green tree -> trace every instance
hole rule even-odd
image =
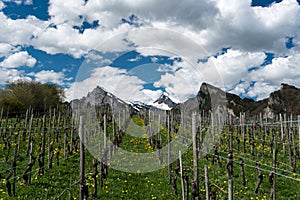
[[[58,86],[53,84],[42,84],[38,82],[21,80],[9,83],[8,82],[4,89],[0,90],[0,107],[2,107],[10,112],[17,113],[21,113],[25,111],[31,106],[35,111],[42,112],[46,111],[50,107],[61,107],[59,106],[62,102],[64,97],[64,90]]]

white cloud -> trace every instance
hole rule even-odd
[[[160,90],[155,90],[143,89],[141,92],[138,100],[141,102],[144,102],[149,105],[155,101],[160,97],[163,92]]]
[[[207,62],[201,63],[190,63],[185,60],[178,62],[174,62],[174,65],[170,66],[165,66],[171,70],[172,68],[174,73],[168,73],[162,76],[160,80],[155,83],[154,86],[159,87],[165,87],[167,92],[181,101],[185,100],[189,97],[194,95],[198,92],[202,82],[206,82],[214,85],[226,90],[230,89],[236,85],[241,80],[247,80],[248,70],[253,67],[260,66],[264,61],[265,57],[266,57],[264,53],[256,53],[242,52],[238,50],[229,50],[222,55],[216,56],[210,56]]]
[[[33,67],[36,63],[37,62],[35,58],[34,58],[25,51],[20,51],[22,52],[18,52],[7,57],[4,61],[0,63],[0,67],[1,66],[5,68],[17,68],[22,66]]]
[[[216,18],[215,22],[209,27],[201,32],[201,36],[206,39],[205,46],[209,48],[217,48],[229,46],[240,49],[244,51],[270,51],[280,53],[286,51],[283,42],[279,47],[277,43],[287,36],[294,35],[298,29],[298,25],[300,10],[300,8],[296,0],[284,0],[278,4],[273,4],[269,7],[250,7],[251,0],[242,1],[234,0],[221,0],[216,3],[220,13]]]
[[[209,82],[221,87],[224,85],[226,89],[230,89],[237,83],[241,80],[246,79],[249,69],[253,67],[257,67],[261,65],[266,57],[264,53],[256,53],[242,52],[238,50],[228,50],[225,54],[221,55],[216,58],[213,56],[209,57],[208,62],[199,64],[200,70],[203,69],[203,75],[207,80]],[[217,83],[222,79],[222,82]]]
[[[7,82],[11,82],[21,79],[31,80],[31,78],[25,75],[23,71],[20,71],[16,69],[11,69],[1,68],[0,66],[0,84],[6,84]]]
[[[268,83],[256,82],[253,87],[251,87],[247,93],[247,95],[254,98],[255,98],[256,96],[257,100],[261,100],[268,97],[270,93],[278,89],[279,89],[280,86],[274,86],[268,84]]]
[[[169,96],[182,102],[186,100],[190,97],[196,95],[199,90],[200,86],[202,82],[205,82],[205,79],[202,73],[201,74],[201,69],[199,69],[191,64],[185,60],[183,60],[179,62],[174,62],[174,64],[171,68],[178,69],[176,72],[168,73],[162,75],[160,80],[156,81],[154,84],[155,87],[164,87]]]
[[[7,56],[14,51],[15,47],[14,49],[14,46],[11,45],[6,43],[0,43],[0,59],[1,57],[5,57]]]
[[[102,87],[109,92],[113,94],[126,101],[139,100],[139,97],[143,97],[144,95],[142,91],[144,82],[136,77],[137,76],[132,76],[128,75],[126,70],[107,66],[105,67],[97,68],[93,69],[89,77],[82,81],[78,81],[71,85],[71,86],[66,92],[67,100],[76,99],[86,96],[88,92],[90,92],[98,85]],[[79,73],[85,73],[83,67]]]
[[[0,9],[1,11],[4,7],[5,9],[5,3],[4,5],[3,1],[0,1]]]
[[[239,94],[247,95],[251,97],[256,97],[260,99],[268,97],[269,93],[280,88],[281,83],[286,83],[300,87],[300,54],[295,54],[287,57],[274,58],[271,64],[261,67],[246,74],[243,78],[243,82],[234,86],[236,87],[230,91]],[[254,86],[251,86],[251,82],[255,82]]]
[[[2,12],[0,12],[0,22],[1,26],[0,33],[0,41],[3,43],[7,43],[15,46],[19,45],[23,46],[26,45],[30,45],[33,38],[38,37],[39,34],[45,31],[46,27],[50,24],[49,22],[40,20],[33,16],[28,16],[27,18],[23,19],[19,19],[13,20],[8,17]]]
[[[29,5],[33,4],[33,1],[31,0],[2,0],[5,2],[13,2],[19,5],[22,4]]]
[[[82,0],[75,2],[71,0],[65,0],[63,4],[58,0],[50,0],[50,4],[49,13],[52,17],[54,22],[59,23],[67,21],[70,23],[76,23],[80,20],[78,16],[81,15],[91,21],[99,19],[101,25],[107,27],[112,28],[118,26],[122,18],[127,18],[131,15],[134,14],[146,21],[174,21],[175,24],[185,25],[196,28],[200,28],[205,27],[212,22],[213,17],[218,12],[211,1],[202,1],[192,0],[188,2],[184,2],[179,0],[167,0],[163,1],[155,0],[138,1],[124,0],[117,0],[113,1],[107,0],[103,0],[99,1],[95,0],[89,0],[85,5]]]
[[[268,82],[274,85],[280,85],[283,81],[288,80],[294,80],[293,83],[289,82],[291,84],[295,84],[299,85],[300,83],[300,54],[295,55],[286,57],[282,57],[273,59],[272,63],[263,67],[259,68],[258,70],[254,71],[250,74],[249,75],[251,79],[251,80],[256,81],[264,82]]]
[[[63,72],[56,72],[52,70],[42,70],[42,71],[35,73],[30,73],[32,74],[30,75],[35,77],[35,81],[43,83],[52,83],[60,85],[64,84],[63,83],[63,79],[64,81],[65,76]]]
[[[175,63],[174,67],[180,66],[184,68],[175,73],[163,76],[161,80],[157,82],[157,86],[166,86],[170,93],[176,94],[182,99],[197,90],[203,80],[225,89],[231,89],[236,86],[232,91],[243,93],[242,87],[246,87],[253,81],[257,82],[256,89],[252,88],[250,95],[264,96],[257,87],[273,88],[282,82],[293,83],[300,87],[298,69],[300,46],[300,32],[299,28],[300,14],[300,7],[296,0],[284,0],[266,7],[251,7],[251,0],[206,0],[202,1],[196,0],[185,1],[175,0],[146,0],[142,1],[124,0],[89,0],[86,4],[82,1],[64,0],[50,0],[48,12],[51,17],[48,21],[40,20],[33,16],[29,16],[25,19],[12,20],[0,11],[0,57],[7,57],[0,66],[17,68],[22,65],[33,66],[36,61],[33,57],[24,60],[18,59],[15,46],[31,46],[51,54],[63,53],[72,55],[77,58],[87,55],[91,49],[107,52],[129,51],[135,49],[143,55],[163,55],[182,58],[186,61],[182,63]],[[264,61],[266,51],[275,53],[275,58],[284,55],[288,57],[274,59],[272,64],[253,71],[249,74],[248,69],[259,65]],[[74,25],[81,26],[84,20],[92,23],[95,19],[99,21],[99,27],[92,29],[86,29],[82,34],[73,28]],[[210,56],[207,63],[197,63],[197,59],[212,55],[224,47],[233,48],[223,55],[216,57]],[[114,77],[120,78],[122,74],[135,91],[140,91],[140,83],[134,84],[136,80],[119,72],[115,72]],[[142,28],[120,23],[122,18],[127,19],[133,14],[138,17],[133,21],[143,25]],[[293,43],[299,45],[290,50],[285,48],[286,37],[294,37]],[[12,0],[17,3],[31,4],[32,0]],[[180,81],[192,85],[191,89],[184,89],[184,85]],[[5,6],[0,0],[0,10]],[[110,59],[104,59],[103,63],[108,63]],[[56,25],[56,28],[48,26],[51,24]],[[109,69],[106,73],[113,73]],[[238,84],[242,80],[244,85]],[[201,75],[195,76],[195,72]],[[91,75],[90,79],[96,78]],[[91,55],[89,59],[93,59]]]

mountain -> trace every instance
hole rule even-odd
[[[79,100],[72,100],[71,105],[73,110],[92,107],[104,109],[112,109],[116,113],[125,108],[141,115],[147,113],[149,109],[159,112],[166,110],[172,111],[174,115],[179,116],[183,113],[188,115],[194,112],[210,112],[208,111],[223,113],[228,113],[234,116],[239,116],[240,113],[244,113],[249,117],[256,116],[262,113],[264,117],[273,118],[280,113],[283,113],[296,115],[300,115],[300,89],[287,84],[281,84],[280,90],[272,92],[268,98],[258,101],[248,98],[242,98],[237,95],[231,93],[227,93],[218,88],[207,83],[203,83],[200,88],[196,96],[182,103],[175,103],[168,95],[164,93],[155,101],[150,105],[145,104],[140,102],[128,103],[122,100],[98,86],[85,97]]]
[[[181,113],[190,114],[193,112],[208,112],[210,111],[222,113],[228,113],[235,117],[239,116],[241,113],[245,113],[247,117],[253,117],[263,113],[263,118],[273,118],[277,115],[281,113],[291,114],[296,115],[300,115],[300,89],[290,85],[286,84],[281,84],[280,90],[272,92],[268,98],[262,100],[256,101],[252,99],[248,98],[242,98],[237,95],[231,93],[225,92],[218,88],[207,83],[203,83],[200,88],[198,93],[195,98],[191,98],[186,101],[175,106],[172,110],[174,114],[178,116]]]
[[[246,98],[243,99],[236,95],[230,93],[226,93],[226,97],[228,102],[228,108],[233,110],[234,113],[237,117],[241,111],[249,115],[250,116],[254,116],[260,113],[264,114],[264,117],[273,118],[277,115],[281,113],[291,114],[296,115],[300,115],[300,89],[290,85],[282,83],[280,90],[271,93],[268,98],[262,100],[256,101],[252,99]]]
[[[290,85],[282,83],[281,85],[281,89],[277,91],[271,93],[269,98],[268,99],[268,107],[276,113],[276,114],[281,113],[300,115],[300,89]]]
[[[103,110],[103,112],[108,109],[113,110],[114,114],[118,114],[118,112],[122,112],[124,109],[132,109],[132,106],[128,104],[114,95],[106,91],[101,87],[97,86],[93,91],[88,93],[86,97],[82,97],[80,100],[76,99],[71,101],[71,106],[73,110],[92,108]]]
[[[170,110],[176,106],[177,104],[165,93],[163,93],[158,99],[151,104],[151,106],[164,110]]]

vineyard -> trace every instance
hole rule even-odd
[[[158,112],[150,111],[145,115],[135,114],[127,109],[115,111],[106,110],[87,114],[67,112],[63,114],[53,109],[43,115],[39,115],[28,109],[26,114],[15,116],[5,115],[2,108],[0,119],[0,199],[136,199],[300,199],[300,117],[283,114],[272,120],[263,119],[262,115],[252,118],[247,118],[243,112],[236,119],[228,115],[220,116],[214,113],[192,113],[188,116],[177,116],[173,113],[164,111]],[[133,159],[125,156],[124,152],[139,153],[139,157]]]

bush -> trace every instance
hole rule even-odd
[[[26,111],[30,107],[36,112],[44,112],[50,107],[57,107],[61,104],[64,97],[64,93],[63,89],[56,85],[52,84],[42,84],[38,82],[20,80],[14,82],[8,83],[4,89],[0,90],[0,110],[2,107],[4,111],[8,111],[11,113],[22,113]]]

